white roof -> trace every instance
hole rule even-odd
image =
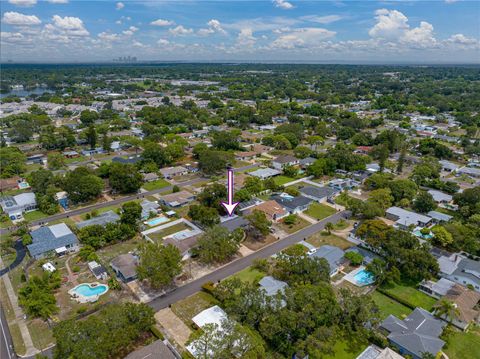
[[[17,204],[17,205],[21,206],[28,205],[34,203],[36,203],[36,199],[35,194],[31,192],[26,192],[28,193],[24,193],[14,196],[14,199]]]
[[[222,321],[227,320],[228,318],[226,313],[219,306],[215,305],[201,312],[191,319],[197,326],[201,328],[208,324],[217,324],[220,329]]]
[[[59,238],[73,233],[68,227],[65,223],[61,223],[55,225],[49,226],[50,231],[51,231],[55,238]]]
[[[436,202],[441,202],[443,201],[448,202],[452,201],[453,197],[450,195],[437,190],[430,189],[428,192],[433,198]]]

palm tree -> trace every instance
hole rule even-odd
[[[436,315],[442,318],[445,318],[451,324],[453,320],[457,318],[459,314],[459,311],[456,305],[456,304],[449,300],[444,298],[442,298],[436,305]]]
[[[329,222],[325,224],[325,229],[329,235],[330,234],[332,233],[330,232],[334,229],[334,225],[330,222]]]

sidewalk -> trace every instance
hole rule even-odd
[[[4,282],[7,294],[15,314],[15,321],[18,325],[21,333],[22,338],[25,344],[26,352],[24,356],[28,357],[33,356],[41,352],[38,349],[34,347],[32,339],[25,320],[24,318],[24,314],[18,303],[18,299],[15,293],[8,274],[5,274],[2,278]],[[0,267],[4,267],[3,261],[0,256]]]

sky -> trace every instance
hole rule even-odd
[[[225,61],[356,63],[480,63],[480,1],[439,0],[435,1],[345,1],[341,0],[317,1],[276,0],[240,1],[201,1],[189,0],[167,1],[126,1],[36,0],[0,0],[1,27],[0,60],[18,62],[88,62],[109,61],[120,56],[135,56],[140,61]]]

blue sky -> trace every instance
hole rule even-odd
[[[140,1],[4,0],[1,4],[1,50],[0,59],[25,62],[62,62],[107,61],[119,56],[136,56],[139,60],[230,61],[260,61],[363,62],[480,63],[480,1],[442,1],[304,1],[286,0],[244,1]]]

